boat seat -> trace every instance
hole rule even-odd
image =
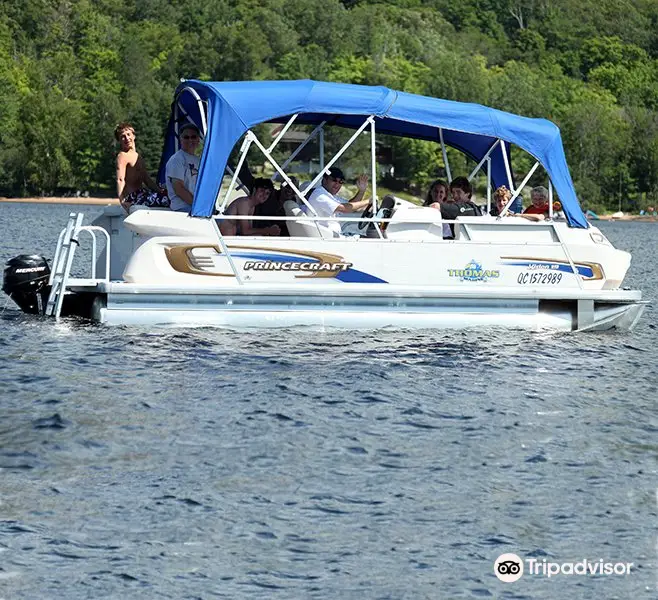
[[[386,229],[387,238],[410,241],[424,241],[422,240],[434,241],[443,240],[443,233],[441,213],[436,209],[428,207],[420,207],[412,205],[403,205],[396,209]]]
[[[139,210],[162,211],[168,211],[172,210],[168,207],[151,207],[151,206],[132,204],[129,209],[129,213],[132,214]]]
[[[291,220],[286,222],[290,236],[291,237],[333,238],[334,236],[332,231],[325,227],[307,219],[305,214],[294,200],[289,200],[283,203],[284,210],[287,217],[297,217],[297,220]]]

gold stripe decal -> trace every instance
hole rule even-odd
[[[557,269],[568,274],[573,272],[571,265],[568,261],[558,259],[516,256],[503,256],[500,260],[509,261],[521,261],[528,264],[517,264],[512,266],[524,267],[530,269]],[[604,272],[602,267],[599,263],[585,262],[573,262],[574,265],[578,271],[582,279],[590,281],[604,279]],[[581,271],[586,270],[591,271],[591,275],[586,275]]]
[[[297,258],[302,257],[310,260],[305,261],[295,260],[285,261],[259,257],[250,259],[245,258],[243,266],[243,271],[295,272],[295,278],[332,278],[349,269],[353,263],[345,262],[342,256],[327,253],[242,246],[229,247],[230,252],[236,252],[237,256],[232,258],[244,258],[239,256],[240,252],[249,251],[260,253],[264,255],[275,254]],[[219,277],[235,277],[232,272],[223,273],[212,271],[215,267],[212,255],[207,257],[197,257],[193,255],[193,251],[206,249],[214,252],[219,256],[224,255],[218,245],[179,245],[171,244],[165,247],[165,255],[172,268],[178,272],[199,275]],[[207,266],[198,266],[204,260],[208,262]]]

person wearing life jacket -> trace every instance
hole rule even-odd
[[[450,182],[450,196],[440,207],[442,218],[450,221],[454,220],[459,216],[481,216],[480,208],[476,204],[471,201],[472,193],[471,185],[466,177],[457,177]],[[454,223],[450,224],[450,234],[448,237],[444,232],[444,239],[454,239]]]

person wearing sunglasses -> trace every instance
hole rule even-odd
[[[199,129],[193,123],[186,123],[179,126],[180,149],[168,160],[166,167],[166,181],[171,210],[190,213],[192,206],[195,187],[199,168],[200,160],[196,153],[201,140]]]
[[[357,192],[349,201],[337,195],[345,181],[344,175],[341,169],[337,167],[332,167],[324,173],[321,185],[313,191],[308,201],[319,217],[339,217],[346,213],[361,212],[368,206],[370,201],[363,198],[368,185],[368,177],[364,174],[357,178]],[[319,221],[320,225],[326,227],[332,231],[336,238],[342,235],[340,222],[332,221]]]

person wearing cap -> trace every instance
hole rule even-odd
[[[332,167],[324,173],[321,186],[315,189],[308,200],[309,204],[316,212],[319,217],[328,217],[341,216],[341,213],[350,213],[362,211],[369,205],[370,200],[362,200],[368,185],[368,178],[364,173],[357,178],[357,192],[349,201],[337,195],[345,181],[344,175],[341,169],[337,167]],[[320,225],[326,227],[332,231],[336,237],[341,237],[341,223],[334,221],[319,221]]]
[[[168,194],[170,201],[170,207],[173,211],[190,213],[192,206],[193,198],[200,161],[196,151],[200,143],[200,131],[193,123],[184,123],[179,129],[180,148],[168,161],[166,167],[166,182]]]

